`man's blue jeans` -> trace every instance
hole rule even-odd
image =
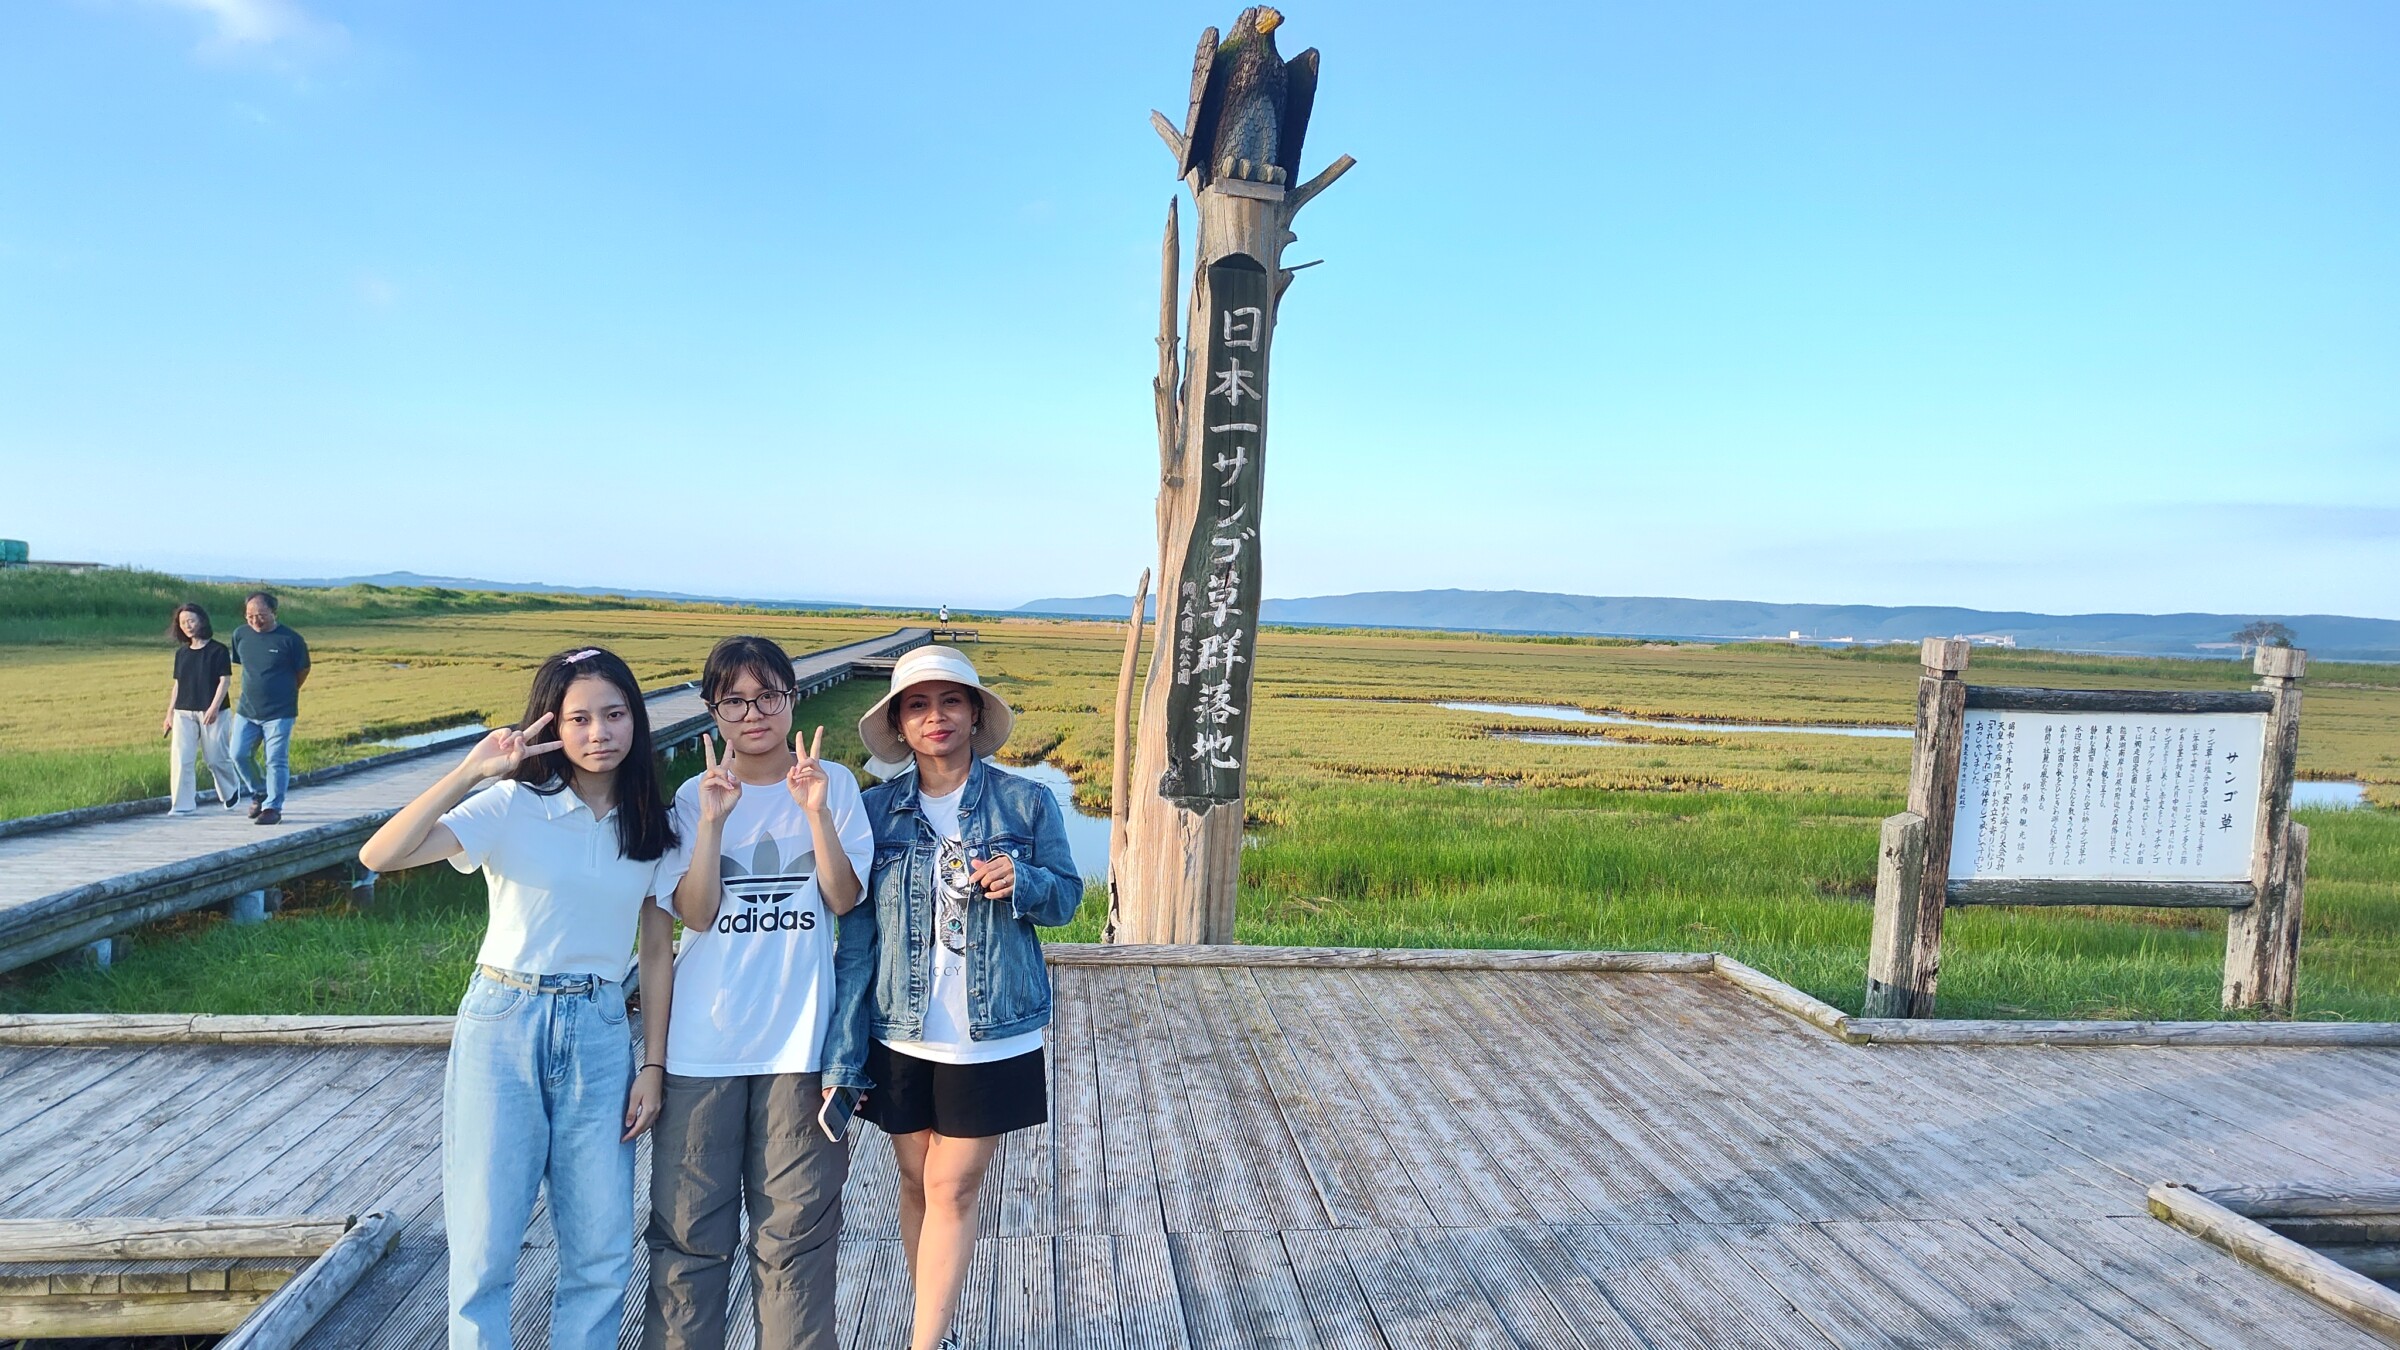
[[[289,745],[295,718],[253,720],[236,714],[234,721],[232,752],[233,763],[245,794],[260,801],[265,809],[281,810],[289,783]],[[263,740],[265,761],[263,777],[253,766],[253,758]]]
[[[559,1267],[549,1321],[552,1350],[615,1350],[633,1258],[635,1146],[619,1141],[634,1068],[623,984],[587,975],[510,976],[542,987],[530,989],[477,972],[460,1007],[448,1061],[443,1104],[443,1198],[449,1249],[449,1345],[452,1350],[510,1347],[510,1311],[518,1260],[540,1188],[546,1181]]]

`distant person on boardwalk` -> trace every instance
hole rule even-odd
[[[461,873],[481,869],[489,892],[489,924],[455,1022],[443,1092],[442,1196],[448,1243],[449,1345],[455,1350],[508,1347],[518,1258],[539,1192],[546,1187],[558,1253],[547,1343],[555,1350],[615,1350],[632,1268],[635,1138],[657,1118],[659,1075],[635,1072],[624,982],[641,912],[678,838],[657,781],[648,713],[632,672],[612,652],[587,648],[553,655],[537,670],[521,725],[492,731],[449,773],[382,826],[360,851],[360,863],[380,873],[446,860]],[[643,950],[643,978],[667,987],[670,951]],[[645,1025],[644,1061],[664,1061],[664,1019]]]
[[[279,824],[289,781],[289,744],[298,709],[298,696],[309,675],[311,659],[306,642],[294,631],[279,624],[277,596],[262,589],[245,598],[245,625],[233,635],[229,659],[244,669],[233,732],[232,760],[244,795],[251,799],[250,817],[259,825]],[[263,740],[265,764],[262,774],[256,767],[256,756]]]
[[[727,1295],[747,1211],[753,1315],[748,1339],[761,1347],[836,1350],[836,1275],[849,1144],[820,1127],[821,1108],[835,1086],[863,1087],[865,972],[836,992],[836,927],[860,900],[875,846],[857,782],[844,765],[819,759],[823,727],[804,745],[793,737],[793,663],[779,644],[760,636],[735,636],[717,643],[705,662],[700,690],[726,746],[721,760],[703,735],[707,771],[685,783],[673,807],[683,847],[660,871],[660,901],[643,912],[642,950],[667,950],[677,916],[687,931],[668,986],[645,977],[645,1016],[666,1024],[664,1096],[652,1150],[649,1295],[641,1344],[648,1350],[722,1350],[727,1343]]]
[[[1047,1122],[1044,1030],[1051,1016],[1051,993],[1036,925],[1062,926],[1076,914],[1083,896],[1057,800],[1047,788],[984,762],[1010,735],[1014,711],[982,685],[972,663],[950,647],[912,649],[897,661],[888,693],[861,718],[858,733],[875,758],[908,766],[864,795],[875,838],[875,859],[863,905],[875,926],[841,925],[839,962],[844,972],[871,960],[874,972],[866,1074],[872,1085],[859,1113],[889,1133],[899,1176],[900,1227],[914,1291],[912,1350],[938,1350],[958,1344],[951,1330],[976,1239],[979,1188],[1005,1133]]]
[[[938,623],[945,626],[949,624],[950,620],[949,612],[946,603],[938,607]]]
[[[242,800],[240,781],[229,750],[230,718],[224,715],[232,675],[227,645],[214,639],[210,617],[201,605],[186,602],[174,610],[167,635],[176,646],[168,709],[161,728],[170,738],[170,814],[187,815],[196,812],[195,756],[206,761],[221,803],[229,810]]]

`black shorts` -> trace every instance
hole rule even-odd
[[[871,1040],[865,1069],[874,1084],[858,1114],[893,1135],[932,1129],[949,1138],[985,1138],[1047,1122],[1047,1090],[1044,1054],[1040,1048],[1002,1060],[962,1065],[941,1063],[890,1050],[882,1041]]]

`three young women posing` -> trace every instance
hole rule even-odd
[[[889,692],[859,722],[860,739],[878,760],[907,766],[864,794],[876,850],[866,899],[873,925],[843,923],[840,959],[845,990],[861,982],[855,972],[872,969],[866,1077],[874,1084],[859,1112],[890,1134],[900,1181],[900,1225],[915,1295],[912,1350],[946,1347],[977,1232],[977,1196],[1002,1134],[1048,1119],[1043,1045],[1052,999],[1035,925],[1057,926],[1071,919],[1083,898],[1058,803],[1046,787],[983,762],[1008,738],[1015,715],[1005,701],[982,687],[974,667],[953,649],[928,646],[909,651],[896,664]]]
[[[978,1192],[1002,1134],[1047,1120],[1043,1041],[1051,997],[1035,926],[1068,922],[1082,899],[1058,804],[1045,787],[984,763],[1012,729],[1014,712],[950,649],[920,648],[898,662],[890,690],[858,725],[869,751],[904,768],[862,797],[849,772],[791,744],[791,662],[767,639],[732,638],[710,653],[702,688],[727,749],[666,808],[658,793],[647,712],[630,669],[601,648],[559,653],[538,670],[521,729],[497,729],[366,843],[361,862],[387,872],[441,860],[486,874],[492,916],[455,1029],[444,1090],[444,1187],[453,1347],[507,1346],[517,1252],[545,1181],[559,1245],[551,1347],[613,1347],[631,1262],[633,1140],[655,1122],[646,1347],[722,1346],[728,1280],[748,1207],[760,1345],[830,1346],[846,1145],[819,1131],[818,1104],[836,1087],[867,1089],[859,1111],[890,1134],[900,1181],[900,1226],[916,1296],[912,1350],[946,1346],[975,1241]],[[622,984],[638,925],[647,1002],[640,1072],[635,1073]],[[687,928],[680,959],[670,946],[674,918]]]
[[[519,1250],[540,1189],[546,1181],[559,1267],[548,1332],[553,1350],[614,1348],[632,1263],[634,1138],[657,1116],[662,1086],[657,1071],[635,1074],[623,983],[645,900],[661,891],[660,872],[678,837],[658,787],[646,707],[631,670],[605,649],[585,648],[552,656],[536,672],[521,728],[491,731],[451,772],[390,819],[361,849],[361,862],[380,873],[446,860],[461,872],[482,870],[489,892],[490,922],[454,1028],[443,1097],[443,1198],[449,1250],[449,1344],[456,1350],[507,1347]],[[646,1062],[664,1059],[664,1021],[648,1019]]]
[[[642,1343],[649,1350],[720,1350],[726,1343],[727,1292],[745,1207],[749,1216],[756,1345],[835,1350],[836,1265],[849,1147],[818,1127],[822,1098],[836,1086],[861,1087],[863,980],[843,990],[854,1006],[837,1014],[835,923],[859,903],[876,842],[850,770],[817,758],[823,727],[803,750],[792,740],[793,665],[782,648],[767,638],[745,636],[721,640],[707,658],[700,687],[726,749],[720,760],[703,737],[707,769],[678,792],[674,812],[685,843],[672,869],[681,877],[643,916],[645,1020],[667,1023],[663,1110],[651,1144],[650,1289]],[[677,916],[686,934],[670,976],[649,955],[669,951]]]

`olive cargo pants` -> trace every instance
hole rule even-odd
[[[820,1076],[812,1073],[708,1078],[667,1075],[662,1110],[652,1137],[651,1213],[644,1239],[651,1255],[642,1344],[645,1350],[721,1350],[727,1339],[727,1296],[745,1204],[750,1217],[755,1329],[759,1346],[835,1350],[836,1274],[842,1198],[849,1163],[848,1144],[827,1140],[816,1119],[821,1100]]]

